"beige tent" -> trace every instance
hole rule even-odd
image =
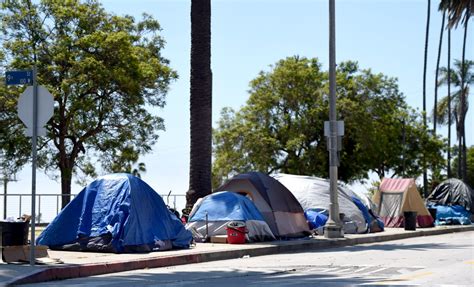
[[[215,191],[229,191],[236,192],[248,196],[253,202],[259,210],[273,233],[277,238],[294,237],[298,237],[305,236],[310,234],[308,224],[304,215],[304,211],[298,201],[288,189],[275,179],[263,173],[257,172],[251,172],[238,175],[229,180]]]
[[[404,227],[404,212],[408,211],[417,212],[417,217],[416,219],[418,227],[428,227],[433,226],[433,219],[425,206],[424,202],[417,189],[415,180],[411,178],[401,179],[384,178],[378,190],[375,194],[373,198],[374,203],[378,206],[378,213],[384,222],[386,227]]]

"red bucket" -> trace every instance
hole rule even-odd
[[[244,244],[246,240],[246,233],[248,232],[244,223],[242,222],[232,222],[228,224],[226,229],[227,233],[227,242],[230,244]]]

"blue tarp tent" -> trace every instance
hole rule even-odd
[[[241,221],[245,223],[248,231],[248,239],[250,242],[257,241],[274,240],[275,238],[268,225],[254,203],[246,196],[234,192],[224,191],[220,191],[209,195],[198,201],[195,205],[189,217],[189,221],[186,228],[194,231],[196,237],[205,237],[207,231],[207,236],[226,235],[226,225],[233,221]]]
[[[178,218],[168,210],[160,195],[155,192],[152,188],[139,178],[128,174],[112,174],[98,178],[81,191],[58,215],[47,227],[38,238],[36,243],[40,245],[46,245],[53,249],[84,251],[123,252],[147,252],[157,250],[167,250],[173,248],[188,248],[192,240],[192,234],[186,230]]]

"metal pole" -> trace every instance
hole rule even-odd
[[[35,214],[36,204],[36,176],[37,154],[37,133],[38,101],[38,94],[37,73],[37,69],[35,65],[33,68],[33,121],[32,144],[32,190],[31,213],[31,231],[30,254],[30,265],[33,266],[35,265],[35,224],[36,218]]]
[[[336,74],[335,67],[336,69],[335,58],[335,0],[329,0],[329,69],[330,99],[329,103],[330,105],[329,115],[330,125],[329,148],[329,159],[330,191],[329,219],[325,226],[325,230],[324,234],[326,238],[338,238],[343,237],[341,225],[339,217],[339,211],[337,190],[338,168],[337,148],[338,143],[337,136],[338,138],[336,106]]]
[[[7,177],[8,176],[4,175],[4,197],[3,208],[4,214],[3,218],[6,219],[7,217],[7,188],[8,182]]]

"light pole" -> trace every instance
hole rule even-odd
[[[338,126],[336,110],[336,89],[335,38],[335,0],[329,0],[329,70],[330,98],[329,102],[330,106],[329,113],[329,135],[328,139],[329,159],[330,191],[330,195],[329,218],[325,226],[324,234],[326,238],[338,238],[343,237],[339,213],[337,185],[338,175],[338,166],[339,162],[338,157]]]

